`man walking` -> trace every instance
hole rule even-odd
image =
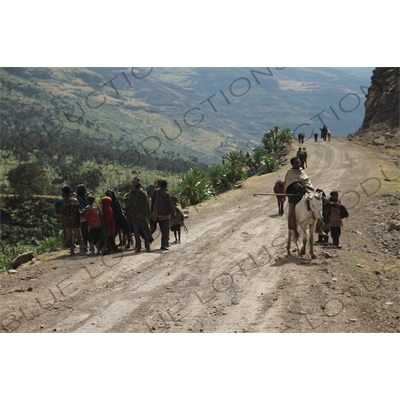
[[[147,194],[143,189],[141,185],[141,181],[138,177],[134,177],[132,181],[133,189],[124,196],[125,210],[132,222],[135,239],[135,250],[137,253],[141,251],[141,236],[144,239],[146,251],[150,253],[150,244],[153,240],[150,229],[151,216],[149,200]]]
[[[172,215],[174,217],[176,216],[175,209],[172,202],[171,196],[167,188],[168,184],[166,180],[162,180],[160,183],[160,188],[154,190],[152,197],[151,212],[153,222],[158,222],[160,229],[162,237],[161,238],[161,250],[169,250],[170,247],[169,242],[169,221]]]
[[[323,128],[320,128],[321,134],[321,138],[324,140],[322,141],[326,141],[327,131],[328,133],[328,129],[324,124]]]
[[[72,189],[68,186],[64,186],[62,189],[62,200],[60,205],[59,214],[59,220],[63,225],[65,230],[66,238],[65,242],[66,246],[70,248],[70,253],[72,257],[75,253],[74,254],[75,245],[75,240],[77,240],[80,247],[80,255],[87,255],[87,246],[83,243],[82,235],[80,229],[80,223],[81,213],[79,201],[76,198],[72,197]]]

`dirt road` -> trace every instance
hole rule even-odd
[[[380,300],[381,309],[390,308],[386,325],[376,325],[376,307],[367,302],[371,295],[358,284],[367,280],[373,286],[375,264],[358,269],[355,264],[353,243],[361,254],[367,252],[357,233],[364,211],[362,182],[377,175],[378,164],[390,165],[390,160],[383,160],[367,149],[355,145],[343,138],[334,138],[331,142],[305,143],[309,156],[307,172],[316,188],[321,187],[328,193],[334,189],[341,189],[344,204],[349,205],[351,218],[344,225],[342,236],[343,249],[337,250],[332,247],[316,247],[317,260],[311,260],[310,256],[285,258],[286,218],[278,216],[275,197],[253,197],[252,193],[271,192],[274,182],[279,178],[283,179],[289,166],[269,175],[248,179],[241,188],[222,195],[190,210],[187,224],[190,234],[182,236],[182,244],[172,246],[169,252],[160,252],[160,237],[153,244],[151,253],[137,254],[132,250],[102,258],[76,257],[72,259],[64,255],[49,261],[39,261],[34,265],[22,265],[15,274],[3,274],[0,278],[0,303],[1,331],[6,332],[331,332],[397,330],[396,319],[400,304],[398,293],[391,287],[392,298]],[[375,251],[369,236],[368,248],[377,263],[385,262],[388,256]],[[367,192],[377,183],[373,180],[363,183]],[[381,281],[386,277],[381,273]]]

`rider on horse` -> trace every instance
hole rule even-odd
[[[305,193],[309,192],[314,190],[313,186],[309,178],[305,172],[301,167],[301,163],[298,157],[293,157],[290,161],[292,168],[287,173],[285,179],[285,194],[297,195],[299,196],[288,196],[288,201],[289,205],[288,212],[288,226],[289,230],[294,230],[297,237],[299,236],[297,229],[297,225],[295,213],[295,208],[297,204],[302,198]]]

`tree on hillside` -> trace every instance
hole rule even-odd
[[[268,153],[266,149],[262,147],[256,147],[254,148],[253,149],[253,155],[254,165],[258,166],[261,164],[261,160],[268,155]]]
[[[269,153],[273,153],[279,150],[283,147],[288,143],[290,143],[293,139],[292,133],[290,129],[285,129],[281,130],[278,125],[271,128],[266,132],[261,140],[265,149]]]
[[[223,158],[228,165],[230,170],[226,177],[230,183],[234,183],[242,179],[245,175],[243,168],[245,165],[246,160],[244,155],[240,152],[235,151],[231,151],[226,154]]]
[[[207,170],[209,180],[212,186],[215,190],[218,189],[221,184],[221,183],[226,176],[229,171],[228,167],[224,165],[214,165],[216,166],[212,166]]]
[[[131,181],[124,181],[124,182],[114,187],[114,190],[117,195],[121,195],[123,196],[131,190],[133,189],[133,186]]]
[[[34,194],[38,195],[47,193],[49,182],[45,170],[36,163],[23,163],[9,171],[7,175],[11,190],[11,192],[21,197],[26,198]]]
[[[52,182],[53,185],[58,185],[60,186],[68,184],[74,191],[79,184],[84,184],[90,192],[94,192],[100,185],[104,181],[104,177],[102,173],[98,168],[94,168],[85,170],[78,171],[75,167],[73,168],[69,166],[64,166],[62,167],[58,167],[56,171],[57,176]]]

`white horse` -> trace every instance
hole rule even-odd
[[[299,251],[298,240],[295,234],[294,230],[289,230],[288,234],[287,249],[288,255],[291,255],[290,246],[291,248],[291,240],[292,236],[297,248],[298,254],[301,256],[305,255],[306,251],[306,246],[308,238],[306,229],[309,228],[309,234],[310,254],[312,259],[316,258],[313,247],[314,239],[314,233],[317,221],[323,222],[322,199],[322,193],[317,193],[313,192],[304,195],[301,201],[296,205],[295,210],[297,227],[299,227],[303,238],[303,246]],[[285,214],[288,215],[288,202],[285,203]]]

